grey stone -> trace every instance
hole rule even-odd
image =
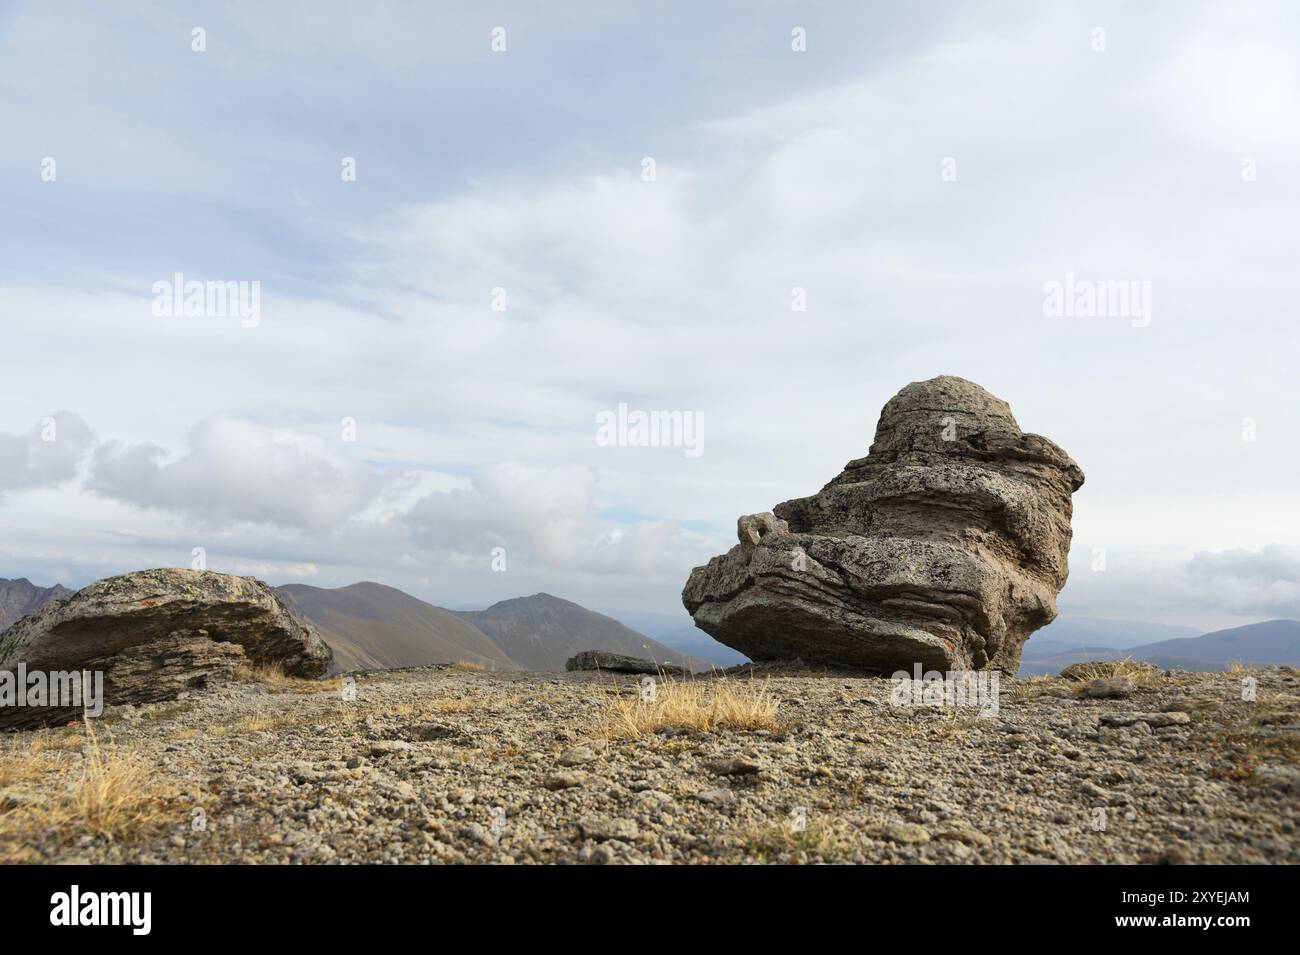
[[[1015,674],[1025,639],[1056,616],[1056,596],[1067,577],[1072,493],[1083,484],[1083,472],[1066,453],[1046,438],[1021,432],[1007,404],[967,380],[946,376],[908,385],[884,407],[868,456],[851,461],[819,494],[779,504],[772,513],[739,520],[739,544],[691,573],[682,600],[701,629],[757,661],[794,659],[888,673],[917,664],[944,671],[993,667]]]
[[[374,743],[371,747],[370,752],[372,756],[383,756],[414,751],[414,746],[409,742],[401,740],[382,740]]]
[[[1256,781],[1275,790],[1287,793],[1300,793],[1300,767],[1280,765],[1265,765],[1255,769],[1253,775]]]
[[[1119,699],[1131,696],[1135,688],[1133,683],[1128,677],[1117,676],[1115,677],[1095,679],[1088,682],[1083,692],[1084,697],[1094,699]]]
[[[71,595],[49,600],[35,613],[19,620],[0,636],[0,669],[15,670],[21,662],[30,671],[103,671],[106,704],[136,704],[171,700],[229,678],[238,665],[277,666],[290,676],[309,678],[323,675],[332,661],[332,651],[311,628],[294,616],[267,585],[255,579],[208,572],[166,568],[130,573],[97,581]],[[0,711],[0,726],[48,725],[81,715],[72,709],[52,707],[22,707]]]
[[[740,776],[755,775],[761,772],[761,765],[749,760],[738,758],[709,762],[706,767],[712,774],[724,776]]]
[[[1187,725],[1192,720],[1189,713],[1178,711],[1154,713],[1130,713],[1104,714],[1100,716],[1099,721],[1102,725],[1116,727],[1128,727],[1144,723],[1148,728],[1152,728]]]
[[[568,767],[576,766],[592,762],[597,759],[597,753],[589,746],[581,745],[572,748],[563,753],[557,760],[558,765]]]
[[[620,673],[650,675],[662,674],[680,676],[687,675],[687,671],[675,666],[657,663],[653,661],[625,655],[592,650],[577,653],[566,662],[566,671],[577,671],[600,670]]]
[[[757,545],[765,537],[770,533],[789,534],[789,527],[787,522],[778,518],[770,512],[764,512],[759,514],[742,516],[737,521],[738,538],[741,544]]]
[[[580,770],[571,770],[553,774],[546,779],[544,783],[545,788],[554,791],[582,786],[590,779],[590,774]]]
[[[904,822],[892,822],[874,827],[868,831],[868,835],[878,839],[903,844],[921,844],[928,843],[931,839],[930,833],[923,827],[916,824]]]
[[[639,834],[639,826],[634,820],[619,818],[586,818],[579,823],[584,837],[599,841],[617,840],[630,841],[636,839]]]
[[[729,790],[724,788],[717,788],[699,792],[694,795],[695,799],[707,805],[718,806],[726,805],[735,802],[736,798],[735,794]]]

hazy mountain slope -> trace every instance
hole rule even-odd
[[[1050,641],[1031,638],[1032,643],[1026,643],[1021,657],[1026,660],[1035,659],[1044,659],[1057,656],[1063,653],[1088,652],[1100,651],[1105,652],[1119,652],[1118,648],[1103,646],[1096,644],[1078,644],[1067,641]]]
[[[583,650],[592,649],[634,656],[696,669],[708,669],[708,664],[683,654],[628,627],[610,617],[586,609],[575,603],[543,593],[502,601],[482,611],[460,612],[458,615],[493,638],[503,652],[523,667],[532,670],[563,670],[569,657]]]
[[[658,639],[663,643],[681,652],[703,660],[715,666],[725,668],[748,662],[749,657],[717,641],[707,633],[692,625],[686,625],[659,634]]]
[[[1027,645],[1018,676],[1023,677],[1058,673],[1068,664],[1088,660],[1101,660],[1128,657],[1147,661],[1166,669],[1177,668],[1193,671],[1222,670],[1234,661],[1257,665],[1300,663],[1300,620],[1275,620],[1210,633],[1195,637],[1170,639],[1127,648],[1103,647],[1091,645],[1069,647],[1054,641],[1042,641],[1030,651],[1033,639]]]
[[[34,612],[50,599],[72,595],[72,591],[60,585],[44,588],[35,585],[25,578],[11,580],[0,578],[0,633],[17,620]]]
[[[1188,627],[1128,620],[1117,620],[1064,614],[1032,635],[1024,646],[1024,656],[1044,656],[1035,649],[1050,643],[1071,647],[1080,646],[1095,646],[1105,648],[1123,649],[1165,640],[1197,636],[1201,631]]]
[[[291,609],[316,626],[335,653],[335,670],[374,669],[466,661],[500,669],[519,668],[489,637],[457,614],[427,603],[394,588],[368,581],[332,590],[297,584],[275,588]]]
[[[644,611],[615,610],[600,611],[632,629],[646,635],[682,653],[690,655],[715,666],[725,668],[749,661],[746,656],[720,643],[708,634],[694,626],[691,617],[683,610],[671,613]]]
[[[1167,668],[1178,667],[1186,669],[1221,669],[1234,660],[1256,665],[1300,663],[1300,621],[1282,619],[1212,632],[1196,638],[1167,640],[1132,648],[1132,655]]]

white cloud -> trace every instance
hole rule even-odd
[[[1203,552],[1195,554],[1187,566],[1187,574],[1192,593],[1202,606],[1219,607],[1234,613],[1251,616],[1276,616],[1300,618],[1300,548],[1273,545],[1258,551],[1240,549],[1218,552]]]
[[[318,566],[312,563],[251,562],[243,561],[235,561],[227,567],[213,567],[209,569],[246,576],[280,579],[287,577],[294,579],[308,579],[316,577],[319,572]]]
[[[145,507],[182,512],[201,522],[244,521],[321,530],[343,521],[372,502],[382,489],[382,479],[318,437],[258,426],[227,418],[214,418],[196,425],[190,433],[190,450],[178,458],[167,460],[167,452],[157,445],[109,442],[96,449],[88,488],[100,494]]]
[[[537,468],[509,461],[485,468],[467,488],[430,494],[415,505],[408,516],[418,545],[426,549],[488,564],[493,547],[505,547],[508,565],[536,563],[547,568],[605,574],[665,573],[674,571],[694,554],[701,554],[700,542],[671,521],[635,521],[616,523],[600,518],[595,506],[596,470],[579,466]]]
[[[672,601],[692,565],[731,543],[734,518],[816,490],[869,445],[880,406],[906,382],[946,372],[971,377],[1010,402],[1023,426],[1055,439],[1079,460],[1089,479],[1076,501],[1075,538],[1086,554],[1062,600],[1180,613],[1191,554],[1300,540],[1292,477],[1300,467],[1291,258],[1300,184],[1285,174],[1297,143],[1295,14],[1265,5],[1256,17],[1129,5],[1105,8],[1106,53],[1089,49],[1094,13],[1029,6],[961,16],[943,40],[834,60],[829,28],[851,12],[834,4],[806,59],[755,60],[742,98],[726,62],[684,41],[680,53],[694,97],[657,111],[622,87],[593,87],[578,107],[621,117],[617,136],[563,122],[548,110],[563,66],[535,31],[509,63],[529,63],[535,127],[479,121],[439,100],[418,124],[364,82],[259,57],[261,14],[242,14],[205,60],[179,49],[128,76],[130,127],[92,96],[49,148],[60,155],[60,183],[20,196],[23,210],[90,188],[86,168],[131,199],[129,185],[176,201],[153,212],[239,223],[203,243],[133,220],[130,244],[93,240],[94,275],[51,288],[34,260],[25,286],[0,286],[0,313],[40,316],[40,325],[17,326],[1,428],[23,434],[45,405],[93,409],[96,428],[114,440],[96,456],[89,487],[106,498],[79,493],[68,458],[34,459],[27,438],[0,437],[0,491],[0,527],[12,561],[120,569],[128,560],[179,560],[192,542],[246,566],[318,566],[318,580],[425,579],[435,599],[467,602],[541,586],[582,599],[612,593],[650,610]],[[160,321],[149,314],[150,283],[179,269],[195,276],[263,280],[263,323],[255,330],[213,321]],[[409,21],[392,9],[371,25],[312,26],[310,48],[375,65],[388,93],[423,91],[428,50],[418,29],[389,57],[390,25]],[[1071,270],[1081,277],[1151,279],[1153,325],[1045,319],[1041,285]],[[594,415],[625,400],[634,407],[704,412],[709,424],[705,455],[594,445]],[[24,109],[0,154],[24,170],[67,83],[30,42],[14,88]],[[323,91],[332,122],[231,94],[240,75],[269,91]],[[69,35],[87,54],[69,61],[91,73],[99,56],[126,63],[138,31],[99,39],[92,23]],[[207,112],[183,128],[192,100],[217,93],[255,135],[230,140]],[[1282,607],[1281,582],[1208,587],[1226,606]],[[59,25],[27,10],[4,42],[17,56],[21,37],[63,36]],[[334,139],[387,105],[370,150]],[[434,138],[462,164],[445,175],[422,175]],[[337,153],[360,153],[360,181],[340,185]],[[344,415],[358,420],[358,443],[344,447],[328,435]],[[497,544],[511,552],[509,575],[479,574]],[[169,111],[162,76],[191,83]],[[1108,549],[1109,571],[1089,574],[1089,547]],[[442,28],[481,39],[480,25],[455,17]],[[1257,158],[1260,180],[1243,184],[1238,159]],[[658,181],[639,180],[642,155],[658,159]],[[808,312],[790,310],[791,287],[807,289]],[[101,148],[125,137],[138,144],[115,159]],[[958,180],[941,181],[940,160],[956,158]],[[492,288],[506,289],[507,312],[491,310]],[[897,36],[933,35],[905,21]]]
[[[1178,548],[1126,547],[1105,550],[1098,564],[1099,551],[1081,546],[1071,553],[1071,576],[1060,601],[1061,613],[1182,624],[1211,630],[1268,618],[1300,618],[1300,547],[1271,543],[1257,549],[1241,548],[1218,551],[1186,551]]]
[[[80,417],[70,412],[62,411],[54,415],[47,416],[23,433],[13,434],[0,432],[0,491],[36,488],[58,484],[76,476],[79,464],[95,442],[94,433]]]

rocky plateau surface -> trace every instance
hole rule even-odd
[[[1083,678],[1002,679],[996,715],[963,708],[897,706],[891,680],[796,668],[758,667],[751,678],[738,673],[695,680],[706,696],[728,688],[760,692],[775,708],[766,728],[662,728],[631,736],[609,732],[611,710],[667,705],[675,697],[664,681],[657,701],[643,701],[640,677],[604,673],[501,673],[452,668],[381,672],[317,684],[234,682],[167,703],[112,706],[99,721],[0,736],[0,857],[9,862],[526,863],[1293,863],[1300,862],[1300,674],[1287,666],[1243,673],[1145,673],[1107,677],[1107,687]],[[110,783],[120,775],[131,783],[130,797],[87,816],[77,794],[87,778]]]

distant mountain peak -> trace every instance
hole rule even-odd
[[[492,604],[485,610],[491,610],[498,607],[535,606],[544,606],[549,605],[571,607],[580,607],[580,605],[570,601],[545,592],[539,592],[534,594],[503,599]]]
[[[74,592],[59,584],[48,587],[40,587],[31,583],[26,576],[14,579],[0,578],[0,633],[5,630],[19,619],[35,612],[49,600],[69,596]]]
[[[367,581],[336,588],[321,588],[303,584],[289,584],[276,589],[294,611],[315,625],[326,642],[334,649],[339,669],[377,669],[445,663],[468,662],[499,669],[512,669],[515,663],[483,632],[451,611],[435,606],[388,585]]]
[[[612,652],[699,669],[708,665],[627,627],[615,619],[587,609],[574,602],[545,592],[502,600],[481,611],[453,611],[432,605],[392,586],[366,581],[331,589],[293,583],[276,589],[290,607],[315,625],[334,650],[341,669],[374,669],[469,661],[501,669],[563,671],[568,658],[584,650]]]
[[[504,652],[524,668],[547,671],[562,671],[568,658],[582,651],[597,650],[679,665],[689,669],[706,669],[706,663],[663,644],[607,615],[586,608],[575,602],[544,592],[500,601],[481,611],[460,612],[462,617],[489,635]]]

